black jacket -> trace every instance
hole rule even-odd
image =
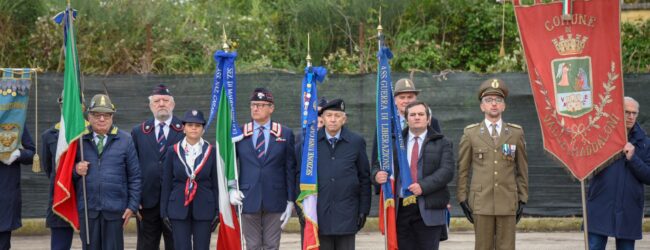
[[[422,189],[426,209],[444,209],[449,202],[450,194],[447,184],[452,180],[454,173],[453,147],[451,142],[429,126],[423,145],[418,163],[420,169],[417,182],[419,183]],[[378,161],[374,161],[371,173],[373,183],[377,184],[374,177],[380,169]],[[398,167],[394,168],[395,187],[397,191],[401,183],[399,180],[400,172]],[[404,143],[408,143],[408,128],[402,131]],[[393,150],[393,159],[397,162],[397,150]]]
[[[366,152],[366,144],[363,138],[343,127],[338,141],[333,150],[328,141],[323,128],[318,131],[317,140],[317,149],[318,159],[317,164],[318,186],[317,212],[319,223],[319,235],[343,235],[356,234],[358,230],[357,224],[360,213],[368,214],[370,209],[371,195],[369,175],[369,164]],[[298,159],[301,162],[301,150],[299,150]],[[299,161],[298,166],[302,166]]]

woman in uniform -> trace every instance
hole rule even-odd
[[[163,167],[161,194],[161,216],[165,225],[172,231],[175,249],[179,250],[204,249],[209,249],[211,232],[215,229],[219,221],[217,174],[215,152],[215,148],[202,138],[206,121],[202,112],[197,110],[191,110],[186,112],[182,120],[184,127],[185,138],[167,150]]]

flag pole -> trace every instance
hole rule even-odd
[[[583,219],[583,223],[584,229],[583,228],[584,236],[584,242],[585,250],[589,250],[588,233],[587,212],[586,201],[585,188],[584,179],[580,180],[581,185],[581,189],[582,205]]]
[[[385,206],[381,206],[384,210],[382,214],[383,218],[382,217],[384,232],[384,245],[385,249],[389,249],[388,242],[388,236],[387,219],[388,217],[386,213],[386,209]],[[381,51],[382,46],[383,34],[382,35],[383,28],[381,24],[381,4],[380,6],[378,20],[377,32],[378,44],[378,51]],[[388,181],[390,181],[390,175],[387,180]],[[381,198],[380,196],[380,200],[382,200]],[[386,201],[381,201],[384,202]]]
[[[240,231],[239,229],[241,244],[241,250],[246,250],[246,242],[243,234],[241,217],[242,215],[242,206],[237,205],[237,219],[240,226]],[[225,29],[225,25],[222,24],[222,48],[225,53],[229,52],[230,48],[228,44],[227,35]],[[234,172],[235,184],[235,188],[238,194],[240,192],[239,185],[238,176],[237,163],[238,162],[234,161]],[[233,150],[233,154],[236,155],[236,147],[234,147]]]
[[[87,198],[86,179],[86,175],[82,175],[82,188],[84,207],[84,217],[85,229],[86,245],[90,245],[89,227],[88,218]],[[68,12],[66,16],[70,27],[70,31],[72,31],[72,35],[70,35],[68,39],[72,39],[71,44],[75,44],[72,18],[73,12],[71,5],[70,0],[67,0],[68,8]],[[70,50],[74,53],[71,53],[72,58],[73,66],[73,70],[77,73],[79,73],[78,68],[77,62],[77,58],[73,58],[76,56],[76,51]],[[78,139],[78,142],[80,150],[80,157],[81,161],[84,161],[83,140],[83,134],[82,137]],[[80,98],[81,101],[81,95]]]

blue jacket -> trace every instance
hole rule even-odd
[[[127,207],[134,212],[138,211],[141,192],[141,175],[138,160],[132,138],[129,134],[115,127],[111,128],[107,136],[103,151],[100,157],[93,141],[93,133],[89,126],[88,131],[82,137],[84,160],[90,162],[86,178],[87,201],[90,218],[96,217],[98,212],[102,212],[112,219],[119,219]],[[73,175],[77,196],[78,212],[83,216],[84,205],[83,199],[82,179],[73,168]],[[80,154],[77,154],[77,162],[80,161]]]
[[[333,150],[327,139],[323,127],[317,133],[317,163],[318,187],[317,212],[320,235],[343,235],[356,234],[358,230],[357,224],[360,213],[368,215],[370,208],[371,196],[369,171],[370,167],[366,152],[366,141],[360,136],[343,127],[338,142]],[[298,150],[299,161],[302,161],[302,150]]]
[[[634,156],[629,161],[623,156],[594,176],[589,185],[587,201],[588,227],[589,232],[624,239],[638,240],[642,238],[642,224],[644,204],[644,184],[650,184],[650,140],[637,122],[628,135],[628,141],[635,146]]]
[[[21,207],[22,205],[20,183],[21,175],[21,165],[30,165],[32,164],[35,148],[31,137],[26,127],[25,126],[21,138],[22,149],[20,149],[20,156],[10,165],[6,165],[0,161],[0,232],[12,231],[21,227]]]
[[[196,177],[198,188],[191,203],[185,206],[185,194],[186,182],[188,179],[184,166],[176,152],[173,146],[167,148],[165,160],[163,167],[162,184],[160,201],[161,217],[168,217],[175,220],[184,220],[188,219],[199,220],[212,220],[218,213],[218,178],[216,164],[216,148],[211,147],[206,163]],[[207,140],[203,147],[203,153],[196,158],[194,166],[198,166],[204,157],[209,146]],[[192,208],[192,218],[188,218],[188,214],[190,205]]]
[[[140,203],[144,208],[151,208],[159,205],[160,200],[161,176],[163,165],[165,158],[165,151],[160,153],[154,126],[154,118],[137,125],[132,129],[131,133],[138,156],[140,169],[141,169],[142,181],[142,195]],[[174,116],[171,122],[168,136],[167,137],[167,149],[184,138],[182,121]]]
[[[244,138],[236,144],[237,155],[239,159],[239,187],[245,197],[243,201],[243,213],[257,213],[261,212],[278,213],[284,212],[287,205],[287,201],[295,201],[296,171],[296,166],[294,146],[294,136],[291,129],[274,122],[271,123],[271,131],[265,158],[262,164],[257,158],[252,140],[253,134],[252,129],[253,125],[252,122],[243,126]]]
[[[52,211],[52,201],[54,184],[56,173],[56,153],[59,131],[59,125],[58,122],[55,126],[48,129],[41,135],[41,149],[40,157],[41,165],[50,181],[49,185],[48,204],[46,215],[46,227],[59,228],[61,227],[70,228],[70,224],[62,219]]]

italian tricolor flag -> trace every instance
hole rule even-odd
[[[75,230],[79,231],[79,220],[77,207],[76,194],[72,177],[79,140],[85,129],[85,122],[81,103],[80,94],[79,78],[78,74],[79,70],[73,25],[72,24],[72,10],[68,8],[66,15],[66,25],[67,31],[65,49],[65,68],[64,75],[63,100],[60,122],[60,130],[57,144],[56,159],[57,166],[53,194],[53,212],[70,223]]]
[[[236,183],[236,156],[235,147],[230,128],[232,123],[231,108],[225,91],[221,91],[217,111],[216,127],[216,154],[218,177],[220,222],[217,240],[217,250],[233,250],[242,249],[241,245],[240,228],[234,206],[230,204],[228,191],[229,183]]]

